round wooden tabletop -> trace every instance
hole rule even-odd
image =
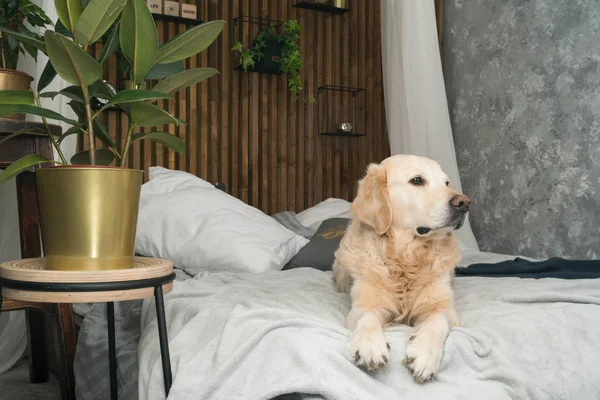
[[[25,259],[6,262],[0,264],[0,276],[3,296],[10,299],[23,301],[53,303],[103,302],[120,301],[146,298],[154,296],[154,286],[152,282],[162,278],[169,278],[173,273],[173,266],[171,261],[163,259],[140,257],[134,257],[134,266],[130,269],[95,271],[60,271],[48,270],[44,258]],[[162,285],[164,294],[172,290],[173,285],[172,280]],[[105,290],[86,290],[90,285],[105,288]],[[118,288],[126,285],[136,287],[127,289]],[[32,287],[36,285],[35,290],[21,287]],[[116,289],[111,291],[111,285]],[[62,285],[61,290],[56,288]]]

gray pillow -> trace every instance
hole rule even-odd
[[[324,221],[306,246],[303,247],[297,255],[290,260],[283,269],[285,270],[306,267],[318,269],[324,271],[331,270],[334,259],[334,254],[337,249],[342,238],[350,222],[349,218],[332,218]]]

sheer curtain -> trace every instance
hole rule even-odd
[[[12,180],[0,186],[0,244],[0,261],[6,261],[20,258],[19,232],[15,180]],[[22,310],[4,313],[0,317],[0,374],[11,368],[22,356],[27,344],[26,335],[25,314]],[[43,53],[39,53],[36,61],[28,55],[21,55],[18,64],[18,69],[27,73],[34,77],[32,87],[36,89],[38,80],[47,62],[47,58]],[[54,99],[42,99],[42,106],[76,119],[66,100],[63,96],[58,96]],[[76,151],[76,136],[72,135],[63,141],[61,148],[68,160]],[[34,0],[35,3],[42,7],[50,19],[55,22],[58,18],[52,1]],[[59,91],[70,84],[57,77],[49,87],[44,90]],[[37,117],[27,116],[27,120],[41,120]],[[64,124],[63,131],[68,130],[68,125]]]
[[[453,141],[438,44],[434,0],[381,0],[382,54],[382,62],[385,106],[391,154],[412,154],[428,157],[438,161],[451,180],[454,187],[461,191],[461,187]],[[468,221],[456,234],[463,247],[478,250],[478,246]]]

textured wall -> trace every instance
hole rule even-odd
[[[474,197],[475,205],[471,218],[475,234],[483,250],[543,257],[552,256],[595,258],[600,256],[600,42],[600,0],[446,0],[445,33],[445,74],[459,167],[465,191]]]

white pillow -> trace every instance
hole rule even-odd
[[[171,259],[175,266],[184,270],[191,275],[195,275],[202,270],[223,270],[241,272],[261,272],[271,270],[279,270],[308,243],[308,240],[292,232],[269,216],[216,188],[211,184],[191,174],[181,171],[174,171],[159,167],[152,167],[149,171],[149,181],[142,186],[135,250],[140,255]]]
[[[323,221],[330,218],[352,218],[350,211],[351,203],[345,200],[337,198],[329,198],[314,206],[297,214],[296,218],[299,220],[302,225],[309,228],[318,229]]]

